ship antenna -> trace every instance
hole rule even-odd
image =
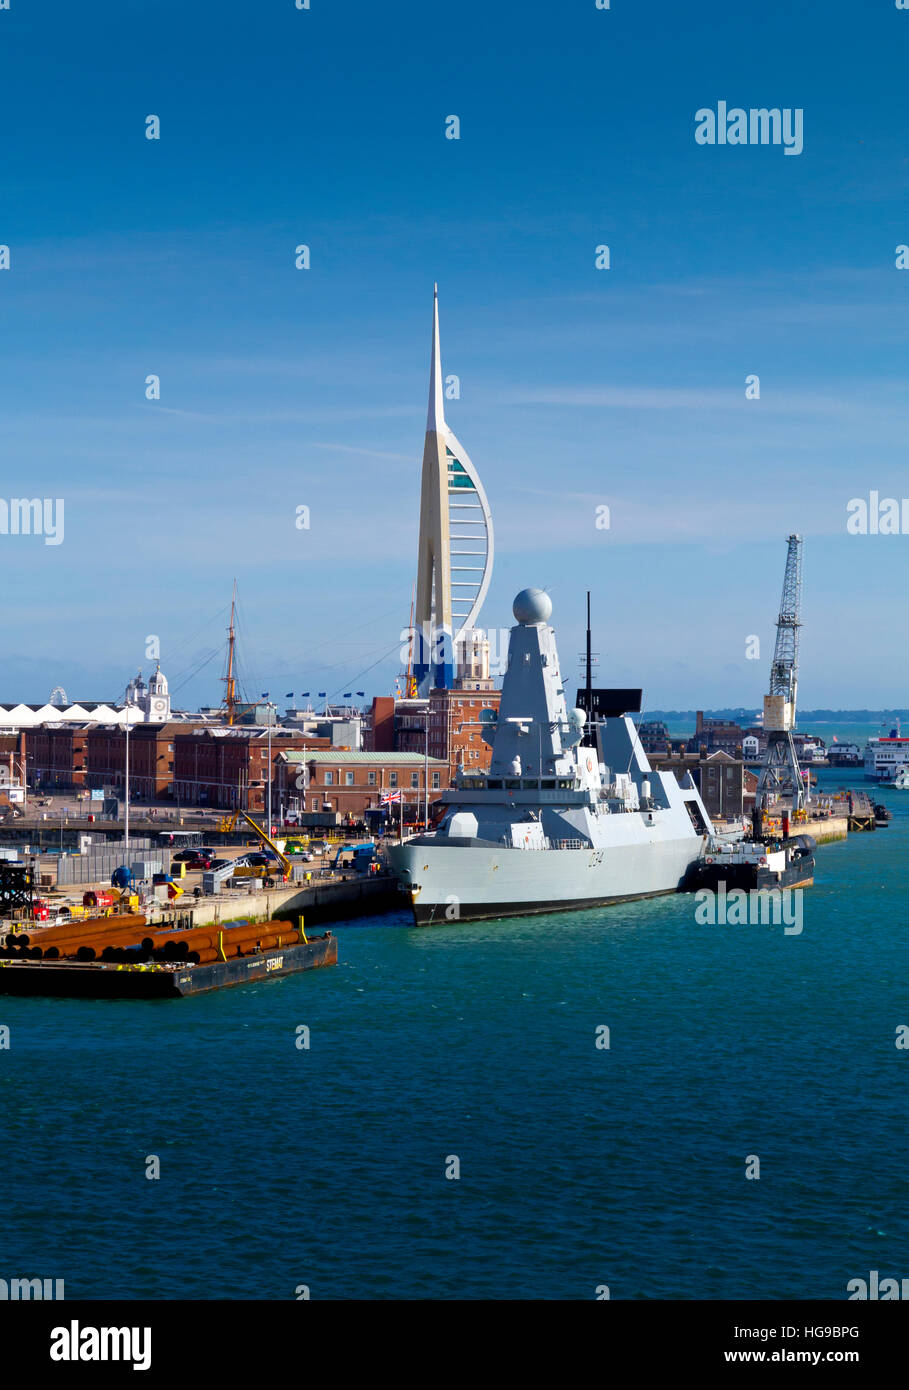
[[[592,727],[593,721],[592,698],[592,665],[591,642],[591,598],[589,589],[587,595],[586,659],[586,709],[588,720],[588,730]],[[594,735],[594,746],[596,746],[596,740]]]

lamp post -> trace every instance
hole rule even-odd
[[[272,764],[271,745],[272,715],[276,710],[277,706],[269,702],[268,707],[267,743],[268,747],[267,757],[268,767],[267,802],[267,832],[270,838],[272,831]]]
[[[130,833],[129,820],[130,798],[129,767],[129,743],[131,703],[127,695],[126,706],[125,745],[125,769],[124,786],[125,798],[124,821],[124,856],[129,868],[130,848]]]
[[[425,735],[424,748],[424,833],[428,832],[428,816],[429,798],[428,773],[428,746],[429,724],[429,705],[425,712],[424,731]]]

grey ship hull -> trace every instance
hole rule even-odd
[[[417,925],[558,912],[678,892],[712,833],[712,824],[689,773],[680,784],[670,772],[652,772],[632,720],[619,709],[594,722],[595,741],[581,747],[586,715],[580,709],[568,712],[553,630],[547,625],[552,603],[540,590],[525,590],[516,598],[501,700],[491,733],[492,752],[488,773],[463,771],[442,797],[444,815],[437,830],[388,849],[391,866],[410,900]],[[625,690],[610,695],[624,704]]]
[[[630,837],[607,848],[521,849],[471,842],[434,846],[426,836],[389,848],[389,858],[405,892],[409,895],[416,925],[427,925],[567,911],[664,895],[679,891],[692,865],[701,857],[706,841],[690,832],[678,838]]]

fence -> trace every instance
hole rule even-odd
[[[149,873],[166,872],[169,856],[162,853],[160,847],[153,846],[151,841],[137,843],[131,839],[128,861],[121,846],[115,846],[109,850],[83,855],[61,856],[56,863],[58,885],[109,882],[114,871],[126,862],[132,865],[139,862],[147,864]],[[41,872],[47,872],[46,861],[41,867]]]

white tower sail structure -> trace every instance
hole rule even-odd
[[[459,643],[475,624],[489,587],[494,553],[493,526],[487,496],[471,459],[444,418],[444,398],[439,329],[437,284],[434,289],[430,392],[423,460],[415,615],[416,658],[413,669],[420,695],[425,695],[431,687],[450,688],[457,673]]]

